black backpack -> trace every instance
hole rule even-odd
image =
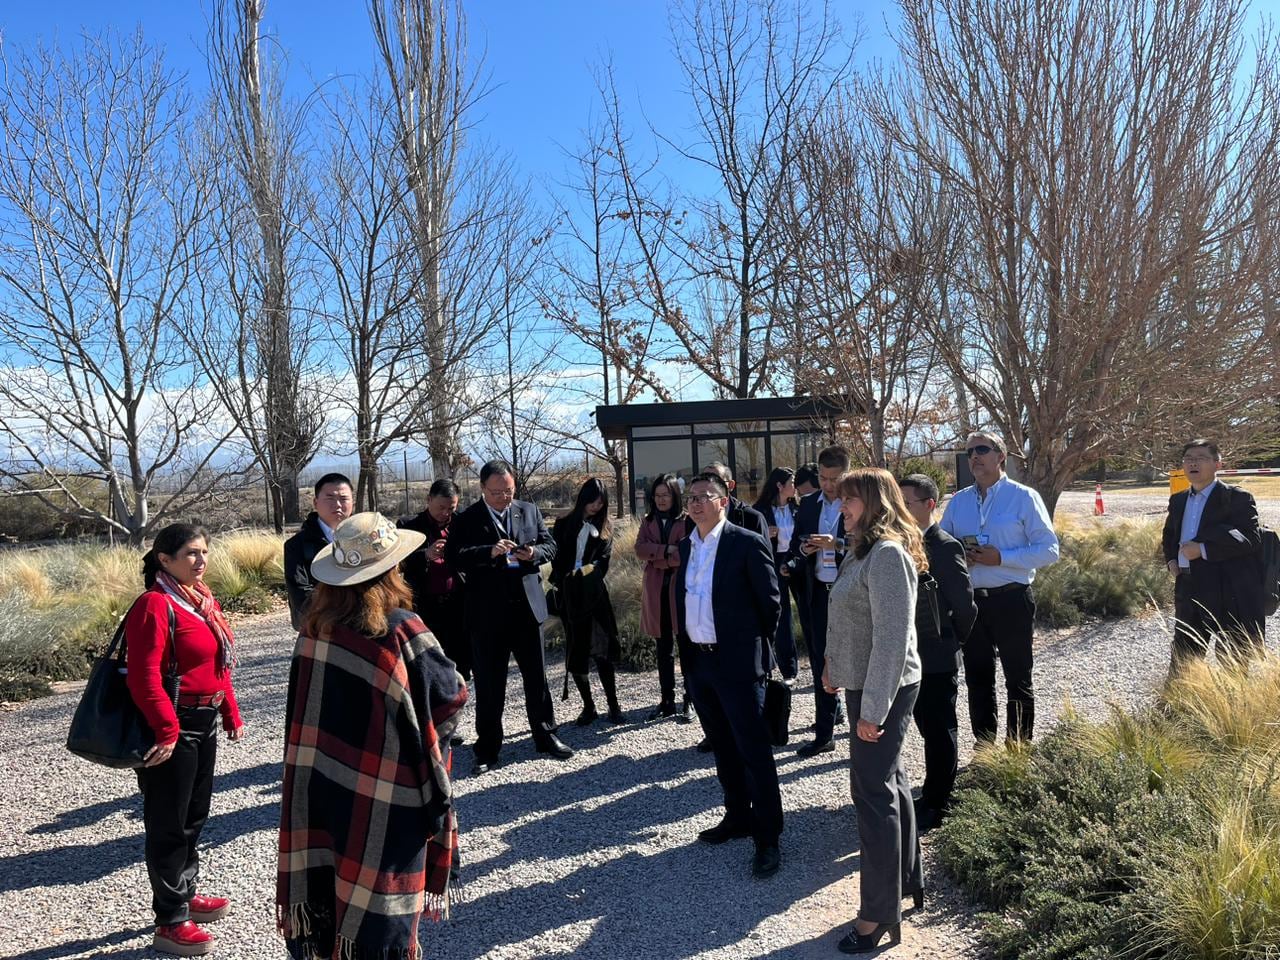
[[[1261,551],[1264,595],[1264,611],[1267,616],[1274,614],[1280,607],[1280,537],[1275,530],[1264,527],[1261,530]]]
[[[918,588],[915,618],[918,645],[925,648],[940,641],[942,624],[938,582],[929,572],[918,574]]]

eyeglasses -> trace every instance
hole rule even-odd
[[[992,446],[983,444],[984,445],[976,445],[966,450],[967,456],[971,457],[976,455],[980,456],[984,456],[993,452],[994,448]]]
[[[1214,458],[1207,456],[1184,456],[1182,459],[1182,463],[1187,464],[1210,463],[1214,463]]]
[[[922,499],[910,499],[904,498],[904,503],[909,506],[916,504],[926,504],[930,501],[928,498]]]
[[[686,504],[691,506],[709,503],[721,499],[719,495],[701,494],[694,494],[686,497]]]

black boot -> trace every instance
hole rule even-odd
[[[583,709],[574,722],[579,726],[589,726],[599,715],[595,706],[587,674],[578,674],[574,673],[573,678],[583,702]]]
[[[612,663],[604,658],[595,658],[597,669],[607,699],[609,720],[616,724],[624,723],[626,718],[619,704],[617,696],[615,671]]]

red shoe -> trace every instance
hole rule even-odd
[[[197,894],[190,899],[189,906],[190,919],[198,923],[209,923],[220,919],[225,916],[228,911],[230,902],[227,898]]]
[[[205,955],[214,951],[216,938],[203,930],[191,919],[180,924],[156,926],[152,948],[159,952],[184,957]]]

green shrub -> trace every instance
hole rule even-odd
[[[1162,708],[1131,711],[1114,708],[1106,721],[1088,724],[1070,715],[1034,746],[994,747],[980,751],[958,785],[953,812],[938,833],[938,849],[947,868],[967,890],[997,912],[983,915],[985,944],[996,957],[1091,960],[1104,957],[1226,958],[1273,958],[1280,949],[1280,752],[1276,745],[1276,685],[1280,663],[1272,657],[1246,677],[1241,672],[1198,670],[1166,691]],[[1251,721],[1235,725],[1205,721],[1226,711],[1232,699]],[[1216,682],[1209,709],[1193,707],[1193,690],[1203,694]]]
[[[917,457],[900,461],[893,472],[895,476],[899,480],[911,474],[923,474],[930,477],[936,484],[939,490],[943,494],[950,490],[954,481],[954,471],[949,471],[945,465],[938,463],[931,459]]]
[[[1077,625],[1087,616],[1110,618],[1130,616],[1155,604],[1163,606],[1172,602],[1172,582],[1160,555],[1160,525],[1155,523],[1125,521],[1114,525],[1094,522],[1084,525],[1059,522],[1060,560],[1037,572],[1034,587],[1038,619],[1051,626],[1059,627]]]

